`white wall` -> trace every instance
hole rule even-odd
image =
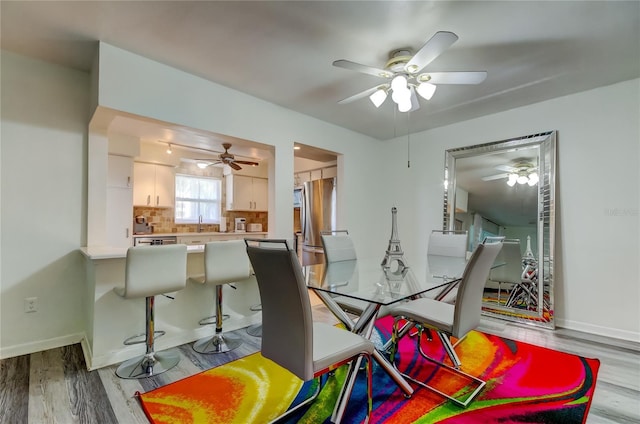
[[[100,47],[100,68],[99,103],[102,107],[221,134],[254,141],[275,147],[275,158],[269,161],[270,174],[269,225],[270,236],[290,238],[293,233],[292,199],[294,170],[293,149],[294,142],[321,148],[341,154],[343,175],[337,175],[341,186],[338,200],[343,206],[338,217],[338,225],[364,237],[370,232],[370,224],[361,218],[366,215],[375,223],[377,218],[386,217],[386,213],[377,207],[378,199],[367,194],[369,188],[379,186],[381,162],[377,150],[382,142],[283,108],[101,42]],[[356,247],[366,251],[371,244],[356,242]],[[381,252],[387,248],[382,236]]]
[[[639,340],[639,218],[639,80],[631,81],[421,133],[411,136],[411,168],[407,168],[407,137],[383,143],[239,93],[107,45],[104,60],[101,102],[125,111],[274,145],[276,152],[269,171],[279,190],[271,190],[276,235],[288,236],[292,229],[293,141],[341,153],[338,159],[344,206],[341,227],[348,228],[363,255],[383,255],[390,237],[391,207],[398,206],[399,234],[410,265],[417,266],[426,255],[426,238],[431,229],[441,227],[444,150],[448,148],[493,141],[551,129],[558,129],[558,174],[556,310],[559,325],[635,340]],[[82,329],[84,278],[83,260],[77,249],[86,243],[87,210],[87,136],[90,82],[87,74],[2,52],[1,60],[0,239],[0,358],[76,342]],[[40,311],[26,315],[22,310],[24,297],[38,296]]]
[[[89,78],[88,74],[1,52],[1,184],[2,212],[0,226],[1,260],[0,283],[0,357],[45,349],[79,341],[83,327],[84,270],[82,258],[77,249],[84,244],[86,219],[86,170],[85,166]],[[38,297],[38,312],[23,313],[23,300],[27,297]]]
[[[400,236],[416,254],[411,260],[418,261],[426,252],[426,237],[431,228],[441,228],[444,157],[445,149],[500,140],[550,130],[558,130],[556,234],[555,312],[558,326],[634,340],[640,340],[640,226],[639,211],[640,175],[640,80],[636,79],[428,131],[411,135],[412,167],[403,175],[398,175],[396,183],[408,185],[411,196],[401,196],[400,211],[411,209],[419,212],[409,224],[401,223]],[[406,137],[397,139],[385,146],[390,156],[394,149],[406,149]]]

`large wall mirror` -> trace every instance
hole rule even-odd
[[[447,150],[445,157],[444,230],[466,231],[468,235],[468,253],[487,237],[497,236],[506,238],[502,250],[492,269],[484,291],[483,314],[511,321],[536,325],[554,329],[553,288],[554,270],[556,131],[552,131],[507,140]]]

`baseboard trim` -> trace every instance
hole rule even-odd
[[[82,332],[80,333],[76,333],[54,338],[22,344],[0,349],[0,359],[5,359],[18,356],[30,354],[42,351],[66,346],[81,342],[85,338],[85,334]]]
[[[581,322],[556,318],[556,326],[567,329],[613,338],[629,341],[636,342],[636,343],[640,342],[640,333],[631,331],[624,330]]]

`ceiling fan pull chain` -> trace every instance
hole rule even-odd
[[[411,133],[409,125],[409,120],[411,112],[409,111],[407,114],[407,168],[410,168],[410,133]]]

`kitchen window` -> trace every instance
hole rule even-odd
[[[191,224],[200,222],[208,224],[216,224],[220,223],[222,194],[221,188],[222,184],[221,180],[217,178],[204,177],[176,174],[175,181],[176,185],[175,198],[175,223]]]

